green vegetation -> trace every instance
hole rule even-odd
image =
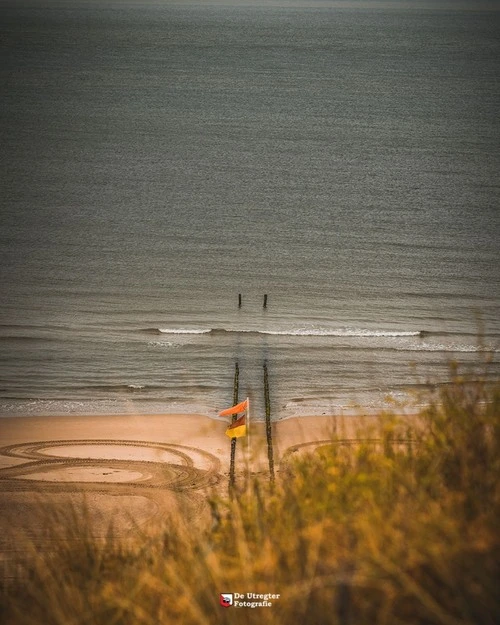
[[[416,624],[421,625],[493,625],[500,620],[499,568],[500,468],[500,388],[458,379],[438,390],[429,407],[411,423],[390,416],[382,417],[373,432],[359,431],[359,442],[347,444],[339,433],[332,437],[331,444],[287,462],[273,483],[258,477],[231,500],[211,499],[218,521],[213,528],[197,529],[179,519],[157,530],[154,536],[135,535],[135,539],[114,541],[111,530],[106,541],[94,540],[83,521],[67,520],[66,540],[60,539],[54,553],[38,555],[28,583],[3,595],[3,621],[8,624],[79,625],[239,624],[376,625]],[[270,608],[224,608],[219,605],[219,592],[281,593]]]

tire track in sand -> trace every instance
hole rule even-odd
[[[5,489],[7,481],[16,491],[23,487],[18,482],[25,481],[37,482],[37,487],[46,488],[57,483],[53,481],[47,482],[42,479],[29,479],[33,475],[42,471],[94,466],[103,469],[110,468],[122,471],[138,471],[147,477],[111,483],[114,489],[126,486],[134,488],[167,488],[175,491],[200,488],[217,483],[220,470],[220,461],[213,455],[197,448],[182,445],[147,441],[110,439],[74,439],[70,440],[49,440],[10,445],[0,448],[0,455],[26,459],[26,463],[0,469],[0,485]],[[145,459],[132,457],[128,459],[98,456],[100,447],[140,448],[151,450],[158,453],[166,452],[175,462],[170,461]],[[73,457],[69,454],[57,455],[57,447],[72,448],[90,447],[94,449],[89,457]],[[78,484],[80,488],[91,489],[93,482],[76,480],[57,481],[58,487]],[[95,479],[100,486],[108,482],[104,479]]]

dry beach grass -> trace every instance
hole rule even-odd
[[[412,420],[383,415],[366,419],[338,421],[334,429],[332,419],[284,421],[275,427],[279,471],[274,486],[268,481],[263,460],[242,461],[233,498],[227,496],[228,439],[224,440],[224,423],[196,417],[191,418],[208,430],[197,438],[187,432],[188,417],[145,417],[116,428],[121,418],[109,417],[94,426],[92,445],[85,423],[59,424],[59,440],[42,421],[34,421],[29,445],[13,421],[6,429],[5,461],[0,482],[6,509],[13,510],[9,497],[30,505],[32,494],[37,493],[37,516],[30,507],[31,530],[18,522],[17,539],[30,554],[24,576],[4,588],[2,597],[3,621],[10,624],[145,624],[170,623],[351,624],[486,625],[498,622],[500,607],[496,585],[499,569],[500,390],[457,378],[429,400],[429,407]],[[33,474],[68,471],[68,466],[117,476],[124,470],[123,481],[84,482],[33,480]],[[219,592],[280,594],[270,607],[224,609],[219,603]],[[86,495],[85,505],[75,499],[77,491]],[[112,431],[120,431],[120,438],[109,438]],[[57,458],[58,441],[65,455]],[[71,448],[79,451],[79,458],[70,455]],[[126,459],[127,449],[138,456]]]

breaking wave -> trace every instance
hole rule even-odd
[[[259,332],[263,334],[294,336],[321,336],[344,337],[403,337],[420,336],[420,331],[395,331],[375,330],[353,329],[337,329],[333,330],[323,329],[295,329],[297,330],[274,331],[268,330]]]
[[[99,392],[125,392],[148,391],[156,391],[165,388],[160,385],[131,383],[130,384],[122,383],[124,384],[117,383],[119,384],[93,384],[77,386],[72,387],[73,390],[82,391]]]
[[[281,330],[239,330],[219,328],[155,328],[142,330],[145,332],[152,333],[159,335],[192,335],[209,334],[213,335],[222,334],[254,334],[284,336],[316,336],[349,337],[416,337],[423,336],[423,332],[419,331],[380,330],[358,329],[341,328],[337,329],[315,328],[296,328]]]

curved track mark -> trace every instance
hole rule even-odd
[[[65,489],[65,485],[74,489],[76,484],[83,488],[88,489],[97,484],[101,487],[117,489],[130,488],[166,488],[175,491],[200,488],[217,482],[220,469],[220,461],[210,453],[196,448],[182,445],[147,441],[99,439],[75,439],[71,440],[51,440],[9,445],[0,449],[0,455],[28,459],[24,464],[0,469],[0,480],[4,488],[9,483],[14,490],[22,490],[22,482],[36,483],[38,488],[47,488],[54,487],[58,490]],[[139,447],[168,452],[179,458],[179,463],[162,461],[146,460],[102,458],[97,457],[83,458],[44,453],[45,449],[51,448],[77,446],[83,445],[96,446],[118,446]],[[96,480],[96,482],[30,480],[29,475],[37,472],[68,467],[76,468],[90,466],[101,468],[114,468],[126,470],[139,470],[152,475],[144,480],[133,480],[126,482],[108,482]],[[199,468],[195,466],[195,460],[201,460],[205,467]]]

